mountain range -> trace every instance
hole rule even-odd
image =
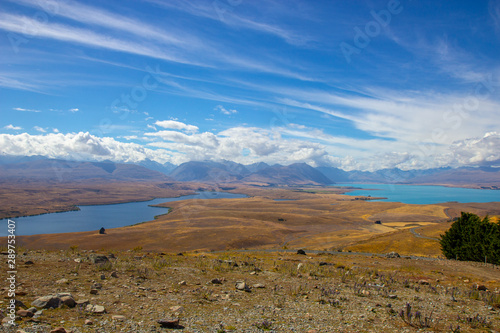
[[[142,166],[130,164],[124,164],[109,162],[80,162],[51,159],[36,159],[11,163],[5,163],[5,160],[0,159],[0,179],[5,180],[17,180],[22,179],[43,180],[64,181],[64,182],[94,179],[128,181],[171,181],[171,179],[163,173],[152,170]]]
[[[50,159],[37,156],[33,157],[22,157],[0,156],[0,179],[49,179],[67,181],[89,179],[93,178],[111,180],[189,181],[215,183],[249,183],[261,185],[328,185],[336,183],[376,183],[474,185],[487,187],[500,186],[500,168],[485,167],[440,168],[421,170],[382,169],[373,172],[363,171],[346,171],[333,167],[312,167],[305,163],[297,163],[286,166],[277,164],[271,165],[262,162],[246,165],[228,161],[189,161],[178,166],[168,163],[162,164],[149,160],[142,161],[138,165],[132,164],[115,163],[110,161],[96,162],[80,162]]]

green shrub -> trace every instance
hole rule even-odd
[[[496,264],[500,264],[500,225],[495,223],[490,222],[488,216],[481,220],[476,214],[462,212],[461,217],[454,222],[449,230],[444,233],[441,237],[440,243],[442,252],[445,257],[449,259],[454,259],[466,261],[473,261],[486,262]]]

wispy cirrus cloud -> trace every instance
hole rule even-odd
[[[24,108],[16,107],[12,109],[16,111],[27,112],[34,112],[38,113],[42,111],[40,110],[34,109],[30,109]]]
[[[495,27],[497,34],[500,33],[500,4],[499,2],[494,0],[490,0],[489,3],[489,13],[493,23],[494,28]]]
[[[290,27],[285,27],[279,24],[263,21],[261,15],[259,20],[254,17],[244,16],[253,5],[258,6],[263,6],[263,3],[247,3],[246,6],[240,2],[228,2],[227,4],[219,1],[205,2],[171,1],[149,0],[148,1],[169,9],[175,9],[196,16],[214,20],[229,26],[234,29],[246,29],[265,34],[277,37],[294,46],[304,46],[310,41],[316,40],[312,35],[307,35],[303,32],[298,32]],[[266,7],[276,7],[269,11],[273,14],[273,21],[276,22],[275,15],[282,16],[290,13],[287,9],[288,4],[286,5],[275,3],[266,3]],[[304,16],[297,16],[295,12],[294,19],[295,22],[300,19],[304,20]]]
[[[29,35],[35,38],[48,38],[56,40],[81,44],[91,47],[123,52],[170,61],[187,64],[195,64],[199,66],[207,66],[199,61],[190,61],[184,57],[178,56],[173,52],[168,52],[166,48],[159,48],[153,44],[142,41],[133,41],[114,37],[110,35],[101,34],[88,29],[78,28],[67,25],[49,22],[45,24],[41,24],[34,19],[26,16],[4,13],[0,13],[0,29],[16,33]]]
[[[134,35],[138,37],[151,39],[165,43],[192,48],[195,45],[201,44],[192,36],[183,34],[181,38],[179,33],[162,30],[141,21],[136,20],[129,17],[113,13],[106,10],[83,4],[79,2],[69,0],[67,1],[58,1],[55,5],[55,9],[51,14],[64,17],[88,25],[95,25],[116,30]],[[41,8],[39,1],[31,0],[19,0],[15,2],[37,9]]]

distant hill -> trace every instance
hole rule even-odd
[[[294,164],[287,166],[276,165],[270,166],[264,163],[253,164],[248,166],[228,161],[217,162],[205,161],[199,162],[191,161],[180,165],[169,175],[174,179],[180,181],[196,181],[222,183],[229,182],[253,182],[273,184],[303,185],[308,184],[329,184],[333,183],[330,179],[314,168],[304,163]]]
[[[159,172],[151,170],[141,166],[130,164],[124,164],[109,162],[79,162],[51,159],[41,159],[19,163],[13,163],[0,165],[0,179],[30,179],[45,180],[70,181],[90,179],[123,180],[131,181],[138,180],[165,181],[170,181],[171,179],[165,175]]]
[[[333,167],[318,167],[317,170],[321,172],[336,182],[355,183],[382,183],[405,184],[443,184],[458,185],[473,184],[487,186],[500,185],[500,168],[484,167],[479,167],[443,168],[439,168],[419,170],[402,170],[397,168],[377,170],[373,172],[361,171],[346,171]]]
[[[50,159],[39,156],[28,157],[0,155],[0,179],[38,179],[64,181],[91,179],[119,180],[188,181],[218,183],[244,182],[277,185],[327,185],[337,183],[370,183],[470,185],[488,188],[500,187],[500,168],[484,167],[439,168],[420,170],[401,170],[397,168],[377,170],[373,172],[363,171],[347,171],[334,167],[312,167],[305,163],[298,163],[287,166],[277,164],[271,166],[262,162],[246,165],[228,161],[193,161],[184,163],[178,166],[169,163],[161,164],[151,160],[144,160],[137,164],[125,164],[108,161],[98,162],[81,162]]]
[[[455,184],[459,185],[464,184],[477,184],[487,186],[495,185],[500,186],[500,168],[484,167],[473,168],[471,167],[461,167],[463,168],[447,169],[430,174],[424,174],[416,176],[411,182],[414,183],[441,184]]]
[[[212,182],[216,183],[233,182],[238,181],[246,175],[251,174],[243,165],[232,162],[193,161],[189,161],[180,165],[169,174],[170,177],[178,181],[191,181]]]
[[[274,165],[256,172],[242,179],[245,182],[259,182],[273,184],[306,185],[327,185],[335,183],[319,171],[305,163],[297,163],[288,166]]]
[[[153,161],[149,159],[146,159],[142,161],[135,164],[142,166],[151,170],[157,171],[163,173],[167,175],[171,173],[177,166],[173,164],[168,162],[163,164]]]

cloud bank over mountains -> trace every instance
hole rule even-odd
[[[329,146],[322,143],[288,136],[288,131],[276,129],[270,130],[253,127],[234,127],[217,133],[207,132],[198,133],[198,127],[175,121],[156,121],[157,127],[168,128],[144,133],[145,144],[119,141],[111,137],[98,137],[87,132],[71,133],[53,133],[33,135],[27,133],[15,134],[0,134],[0,149],[4,155],[42,156],[52,158],[76,160],[110,160],[116,162],[135,163],[148,159],[162,164],[167,162],[178,165],[187,161],[218,160],[228,160],[244,164],[249,164],[262,161],[271,164],[277,163],[285,165],[304,161],[312,166],[333,166],[348,170],[376,170],[397,167],[404,170],[413,169],[423,169],[448,166],[456,167],[469,166],[496,165],[500,160],[500,132],[487,132],[483,137],[471,138],[454,142],[449,146],[436,145],[413,151],[398,153],[389,151],[377,154],[368,151],[355,157],[351,156],[340,158],[329,153]]]

